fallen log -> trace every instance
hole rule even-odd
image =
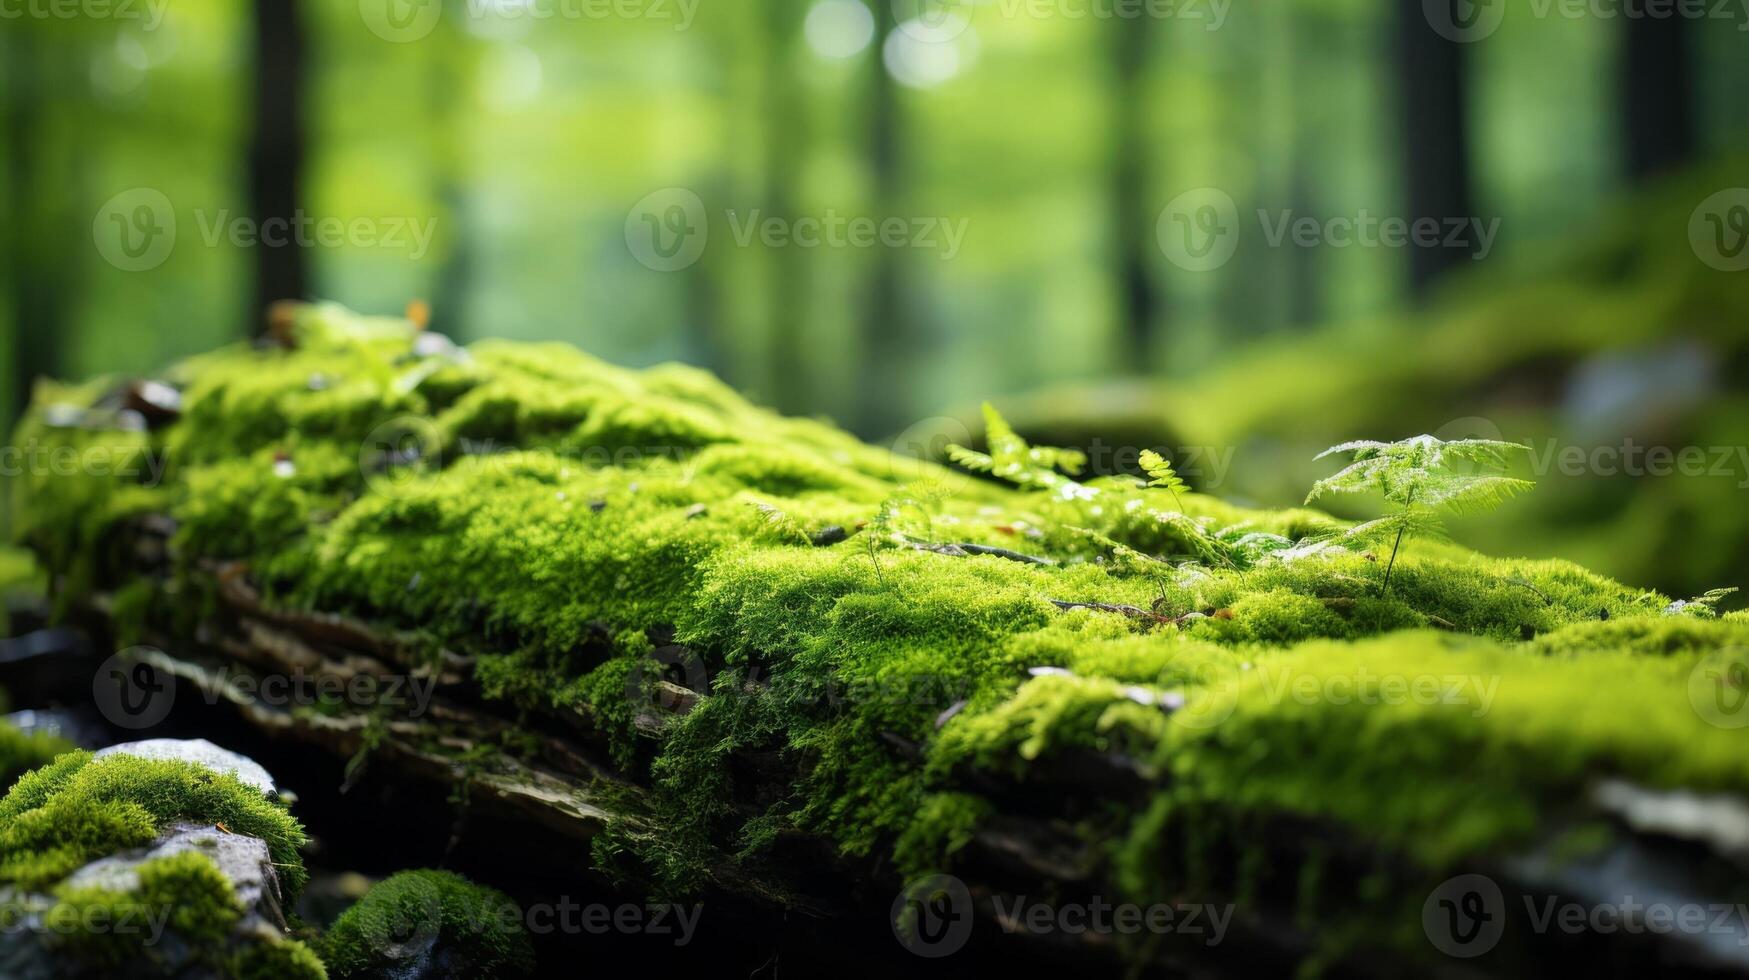
[[[1356,974],[1530,972],[1554,963],[1608,973],[1670,962],[1729,973],[1749,969],[1718,931],[1562,930],[1527,912],[1545,899],[1593,908],[1653,889],[1680,908],[1729,905],[1745,891],[1734,827],[1749,781],[1729,711],[1749,621],[1706,614],[1560,563],[1487,559],[1444,545],[1405,554],[1386,590],[1378,564],[1338,546],[1255,549],[1240,542],[1303,540],[1337,526],[1313,513],[1246,511],[1195,494],[1166,501],[1126,482],[1080,484],[1046,466],[1012,432],[997,441],[1027,490],[1011,490],[895,458],[821,424],[776,418],[693,371],[626,372],[555,348],[420,346],[406,330],[321,308],[303,311],[295,344],[217,354],[171,373],[181,415],[111,431],[86,393],[50,393],[26,423],[29,436],[78,451],[97,438],[173,454],[170,482],[146,487],[109,474],[28,486],[20,535],[54,571],[61,605],[132,656],[283,743],[350,758],[349,781],[408,778],[444,788],[476,812],[579,844],[565,855],[581,875],[614,855],[648,894],[710,894],[745,916],[881,927],[893,958],[1001,948],[1068,950],[1075,963],[1218,974],[1303,965]],[[332,692],[307,704],[276,704],[271,685],[304,678]],[[902,490],[917,475],[957,489],[943,498]],[[1188,931],[1189,910],[1221,927]]]

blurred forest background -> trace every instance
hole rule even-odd
[[[1308,457],[1330,442],[1472,428],[1538,444],[1737,447],[1749,440],[1749,273],[1732,265],[1749,229],[1749,170],[1749,4],[1663,0],[552,0],[0,0],[1,343],[6,412],[18,410],[34,377],[143,372],[258,329],[268,300],[305,295],[385,313],[428,299],[434,328],[457,338],[563,339],[617,363],[695,362],[780,410],[827,416],[867,437],[934,449],[990,397],[1022,427],[1067,442],[1167,446],[1230,464],[1187,467],[1202,487],[1264,505],[1293,505],[1319,470]],[[1749,577],[1749,457],[1724,474],[1535,473],[1551,489],[1459,539],[1519,553],[1573,557],[1644,584],[1693,590]],[[1498,228],[1489,248],[1270,243],[1265,229],[1287,216],[1467,219]],[[902,218],[933,244],[808,246],[738,233],[756,211],[763,218]],[[1172,202],[1208,186],[1230,198],[1241,235],[1229,261],[1200,269],[1173,250]],[[223,223],[297,214],[371,223],[375,238],[276,248],[234,240]],[[696,260],[652,261],[637,235],[674,219],[677,188],[703,205],[673,228],[709,226]],[[174,220],[173,246],[141,269],[105,235],[160,232]],[[1709,219],[1721,236],[1713,247],[1694,237]]]

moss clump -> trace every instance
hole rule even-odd
[[[42,732],[26,733],[11,725],[0,721],[0,781],[10,786],[13,781],[26,772],[46,764],[58,756],[75,749],[73,744],[64,738]]]
[[[1275,817],[1320,821],[1388,853],[1404,877],[1498,856],[1539,838],[1553,806],[1596,778],[1749,793],[1749,772],[1692,698],[1695,672],[1749,639],[1749,620],[1670,615],[1670,601],[1564,562],[1494,559],[1439,541],[1406,543],[1386,592],[1384,561],[1333,540],[1347,525],[1311,510],[1253,511],[1195,493],[1172,497],[1122,481],[1023,470],[1025,489],[1010,489],[873,449],[820,422],[778,418],[690,369],[621,370],[562,346],[483,343],[463,352],[419,341],[411,327],[307,309],[296,348],[223,350],[173,369],[187,412],[149,439],[178,453],[159,503],[183,524],[176,559],[243,559],[274,603],[360,615],[475,655],[484,691],[522,707],[579,709],[611,735],[616,763],[652,790],[660,833],[604,835],[600,856],[641,859],[668,890],[696,888],[724,861],[753,861],[780,830],[826,833],[850,854],[900,855],[908,869],[946,862],[986,811],[967,775],[1025,779],[1034,768],[1091,751],[1117,754],[1167,786],[1131,803],[1049,796],[1087,840],[1109,842],[1110,876],[1150,899],[1170,892],[1188,867],[1162,840],[1174,833],[1207,865],[1235,841],[1238,868],[1258,868],[1246,822]],[[657,732],[635,725],[668,636],[691,653],[667,672],[708,696]],[[81,556],[42,543],[100,540],[116,506],[77,515],[26,499],[37,549],[60,569]],[[793,784],[753,791],[726,762],[746,750],[792,763]],[[380,446],[380,426],[419,437]]]
[[[260,939],[233,953],[232,933],[244,914],[230,883],[208,857],[193,850],[142,862],[136,870],[139,886],[126,892],[94,887],[57,887],[55,904],[44,913],[43,927],[54,938],[56,952],[85,968],[142,976],[170,970],[162,941],[167,933],[186,946],[190,962],[237,980],[271,976],[288,980],[322,980],[327,974],[313,952],[301,943],[288,939]]]
[[[385,978],[402,975],[412,962],[421,965],[419,975],[437,978],[466,978],[528,975],[534,968],[533,947],[516,904],[496,890],[475,884],[460,875],[436,869],[401,872],[373,886],[358,903],[343,913],[326,936],[326,961],[334,976],[341,978]]]
[[[315,950],[301,941],[289,939],[276,941],[264,941],[251,944],[233,956],[227,965],[228,974],[236,980],[326,980],[329,974],[325,965]]]
[[[267,843],[289,902],[297,897],[307,878],[298,850],[307,840],[301,825],[279,803],[268,801],[258,789],[193,763],[170,759],[144,759],[120,754],[95,760],[86,752],[76,750],[21,778],[0,802],[0,880],[41,891],[87,863],[125,849],[151,843],[167,824],[179,820],[225,824],[231,832],[256,837]]]

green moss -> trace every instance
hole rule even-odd
[[[227,966],[229,975],[237,980],[326,980],[328,973],[325,965],[314,949],[298,940],[284,939],[277,941],[264,941],[251,944],[232,957]]]
[[[55,903],[44,913],[43,924],[59,953],[86,968],[142,975],[171,968],[164,958],[169,935],[185,947],[192,962],[236,980],[265,980],[269,977],[291,980],[322,980],[327,976],[322,963],[306,945],[292,939],[250,936],[239,950],[233,933],[244,914],[230,883],[208,857],[195,850],[141,862],[135,871],[139,884],[127,892],[97,887],[60,887],[55,890]]]
[[[87,965],[116,969],[142,957],[155,960],[162,930],[173,934],[193,948],[198,958],[215,961],[215,951],[222,950],[243,913],[229,882],[208,857],[197,852],[189,851],[148,861],[137,866],[138,887],[126,892],[93,887],[56,888],[57,903],[44,916],[45,929],[62,938],[69,954]]]
[[[179,820],[226,824],[231,832],[256,837],[267,843],[289,900],[295,900],[307,877],[298,850],[307,840],[301,826],[280,804],[267,800],[259,790],[236,779],[181,760],[138,758],[121,754],[94,760],[88,752],[74,751],[21,778],[0,802],[0,879],[40,891],[92,860],[153,841],[167,824]]]
[[[74,749],[73,744],[63,738],[41,732],[25,733],[11,725],[0,721],[0,781],[8,785],[28,771],[44,765],[60,755]]]
[[[1120,754],[1160,783],[1132,805],[1057,800],[1086,838],[1110,843],[1109,875],[1139,895],[1163,895],[1192,872],[1248,888],[1262,866],[1246,837],[1257,820],[1314,820],[1401,857],[1393,881],[1503,854],[1537,837],[1545,814],[1599,776],[1738,793],[1749,791],[1749,769],[1691,699],[1693,677],[1743,642],[1749,621],[1665,616],[1669,600],[1560,561],[1494,559],[1439,541],[1404,544],[1387,595],[1378,557],[1312,540],[1345,526],[1317,511],[1253,511],[1195,493],[1168,499],[1121,481],[1052,480],[1050,491],[1014,491],[870,448],[822,422],[778,418],[689,369],[621,370],[562,346],[482,343],[467,353],[417,354],[410,328],[317,308],[297,350],[226,350],[177,367],[187,414],[154,438],[182,451],[158,502],[183,524],[177,559],[243,559],[276,603],[361,615],[476,655],[484,693],[528,708],[563,707],[587,713],[608,737],[616,765],[649,787],[657,833],[609,832],[595,850],[618,869],[640,859],[665,891],[697,888],[725,862],[750,861],[783,829],[826,833],[850,854],[897,855],[906,868],[942,867],[989,804],[966,790],[991,774],[1024,781],[1033,765],[1090,751]],[[671,636],[692,653],[675,678],[710,694],[657,730],[635,724],[655,671],[652,637]],[[58,568],[85,560],[78,548],[43,544],[96,541],[113,508],[82,515],[26,499],[38,552]],[[750,751],[794,766],[793,784],[756,795],[727,762]],[[411,412],[426,455],[391,459],[373,448],[372,430]],[[1383,678],[1407,692],[1380,704],[1332,695]],[[9,858],[26,870],[68,845],[40,831],[53,847]],[[146,832],[122,806],[104,839]],[[1455,698],[1416,699],[1416,684],[1451,682]],[[1012,554],[954,553],[962,543]]]
[[[373,886],[359,902],[342,914],[325,938],[327,967],[339,978],[399,977],[410,958],[418,957],[430,941],[438,952],[421,976],[460,978],[526,975],[534,968],[534,953],[517,906],[502,894],[447,871],[419,870],[399,873]]]

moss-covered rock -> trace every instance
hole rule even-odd
[[[305,875],[296,849],[304,842],[303,830],[283,809],[235,778],[185,761],[116,755],[94,760],[86,752],[72,752],[22,777],[0,803],[0,884],[15,936],[0,968],[14,976],[199,977],[245,978],[270,974],[299,980],[321,980],[326,971],[308,948],[284,934],[281,881],[295,894]]]
[[[1200,862],[1230,866],[1207,877],[1238,895],[1256,866],[1251,820],[1299,819],[1376,848],[1402,890],[1463,863],[1493,860],[1563,831],[1574,801],[1596,779],[1742,795],[1749,787],[1740,734],[1720,711],[1748,680],[1732,658],[1749,644],[1749,622],[1622,584],[1563,561],[1494,559],[1438,541],[1406,544],[1387,592],[1382,561],[1332,539],[1345,525],[1313,510],[1250,511],[1204,495],[1165,496],[1121,479],[1075,480],[1034,455],[1013,489],[866,446],[823,422],[778,418],[688,368],[625,371],[561,346],[483,342],[463,351],[418,335],[411,326],[320,307],[302,311],[294,345],[224,350],[174,367],[165,377],[184,393],[181,420],[139,435],[171,461],[162,483],[82,477],[77,491],[27,490],[17,503],[21,536],[72,588],[126,587],[134,572],[111,552],[130,518],[154,510],[178,521],[174,560],[192,582],[203,561],[239,562],[278,606],[351,614],[472,656],[485,693],[518,709],[580,711],[607,735],[627,778],[649,785],[660,833],[607,832],[596,843],[604,864],[635,856],[666,890],[696,889],[723,862],[756,862],[782,830],[827,834],[849,855],[898,856],[905,871],[945,866],[993,806],[983,788],[1097,754],[1120,757],[1139,788],[1128,798],[1051,793],[1048,804],[1103,856],[1104,875],[1141,899],[1184,886]],[[103,385],[50,391],[22,425],[29,438],[80,447],[92,434],[56,421],[101,403]],[[684,715],[652,727],[641,722],[661,673],[702,695]],[[728,760],[746,751],[780,757],[794,777],[776,790],[749,787]],[[49,849],[5,856],[9,829],[0,821],[0,874],[30,875],[72,844],[38,828]],[[151,814],[96,808],[113,833],[144,834]],[[35,799],[75,758],[21,784],[13,795]],[[1306,891],[1332,886],[1304,855]]]
[[[121,850],[151,843],[174,820],[224,824],[230,831],[265,841],[279,869],[288,900],[294,899],[307,877],[298,850],[307,840],[301,825],[279,804],[269,801],[260,790],[196,764],[174,759],[145,759],[121,754],[95,760],[88,752],[74,751],[22,777],[0,801],[0,880],[36,890],[52,885],[85,864]]]
[[[517,905],[501,893],[444,870],[418,870],[399,873],[373,886],[359,902],[342,914],[326,935],[326,962],[336,978],[388,978],[414,976],[431,980],[464,980],[475,977],[527,976],[534,968],[534,951]]]

